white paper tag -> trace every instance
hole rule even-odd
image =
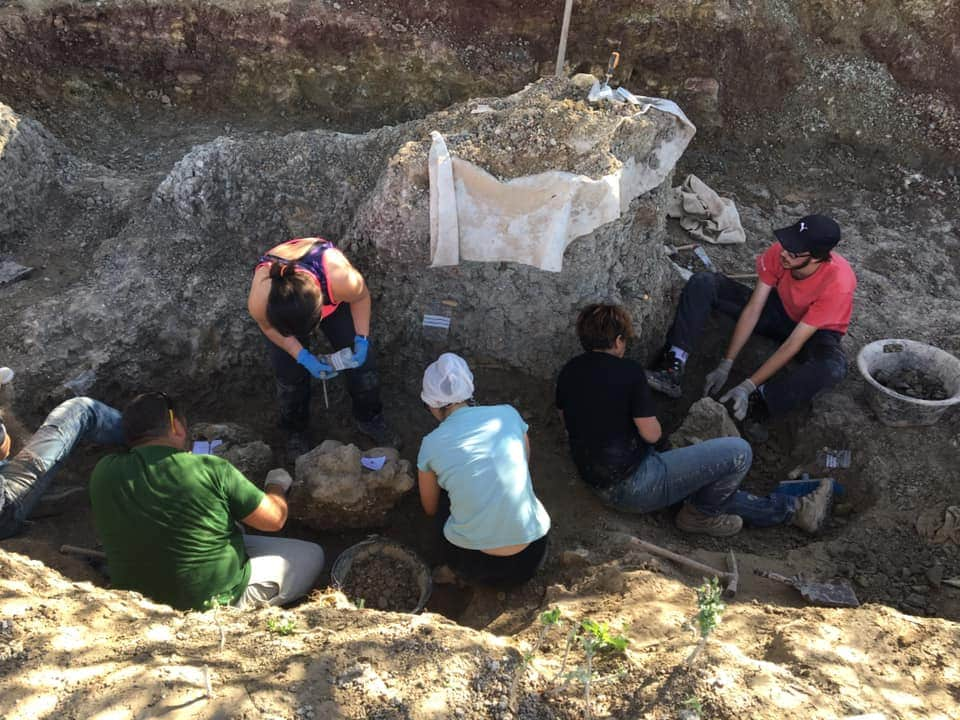
[[[387,460],[386,456],[380,456],[378,457],[361,457],[361,464],[362,466],[373,471],[377,471],[383,468]]]

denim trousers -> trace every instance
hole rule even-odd
[[[84,396],[65,401],[53,410],[16,456],[0,464],[0,539],[17,534],[51,483],[56,472],[77,444],[82,441],[101,445],[119,445],[123,443],[120,412],[106,405]]]
[[[828,330],[817,330],[794,359],[799,365],[781,372],[763,385],[763,397],[771,415],[782,415],[806,402],[820,391],[838,385],[847,373],[847,361],[840,344],[842,336],[839,332]],[[689,353],[695,352],[698,340],[702,335],[711,311],[715,310],[737,319],[752,295],[752,289],[719,273],[701,272],[693,275],[683,289],[674,322],[667,335],[668,346],[676,346]],[[797,324],[787,314],[775,288],[770,294],[756,325],[755,332],[781,343],[792,333]]]
[[[278,402],[280,407],[280,427],[287,432],[303,432],[309,428],[309,410],[311,395],[311,374],[284,350],[267,339],[271,363],[276,373]],[[379,380],[374,352],[372,347],[362,367],[342,371],[351,398],[353,415],[357,420],[368,421],[379,415],[382,411]],[[348,303],[342,303],[333,313],[321,321],[319,326],[335,351],[352,346],[356,334]],[[297,337],[303,346],[309,348],[309,337]]]
[[[712,439],[692,446],[659,453],[651,449],[648,455],[630,475],[609,487],[597,491],[605,503],[618,510],[637,513],[653,512],[686,500],[706,515],[734,514],[741,516],[746,524],[756,527],[767,527],[789,522],[796,510],[800,501],[795,497],[776,493],[762,497],[739,490],[739,486],[752,465],[752,451],[749,443],[739,438],[728,437]]]

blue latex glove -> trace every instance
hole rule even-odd
[[[366,360],[369,348],[369,341],[367,337],[358,335],[354,338],[353,353],[353,359],[356,364],[356,368],[362,366]]]
[[[757,390],[756,386],[750,379],[746,379],[726,393],[719,400],[722,404],[732,400],[733,406],[732,414],[734,418],[739,421],[743,420],[747,413],[749,402],[749,396]]]
[[[331,366],[323,362],[311,353],[304,347],[298,354],[296,360],[302,366],[315,378],[323,380],[329,379],[338,375]]]

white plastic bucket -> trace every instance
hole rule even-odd
[[[870,343],[861,349],[857,358],[858,369],[869,385],[868,400],[877,417],[883,424],[895,427],[934,425],[948,408],[960,402],[960,360],[945,351],[930,345],[906,339],[885,339]],[[912,369],[928,377],[938,379],[947,391],[948,397],[943,400],[928,400],[907,396],[881,385],[874,377],[879,373],[893,373],[902,369]]]

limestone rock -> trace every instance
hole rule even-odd
[[[200,423],[190,427],[194,437],[201,437],[211,440],[221,440],[221,444],[213,450],[214,454],[227,460],[232,464],[253,483],[260,485],[269,470],[276,466],[273,449],[260,439],[252,429],[235,423]]]
[[[374,448],[362,453],[354,444],[344,445],[328,441],[298,458],[295,465],[295,482],[291,492],[291,507],[295,517],[306,524],[321,530],[376,527],[382,525],[386,514],[414,484],[409,462],[400,458],[398,452],[391,448]],[[363,458],[375,459],[385,458],[382,467],[376,470],[365,468],[361,462]]]
[[[673,446],[678,448],[696,444],[710,439],[724,437],[740,437],[739,431],[723,405],[709,397],[705,397],[693,404],[679,429],[670,436]]]

